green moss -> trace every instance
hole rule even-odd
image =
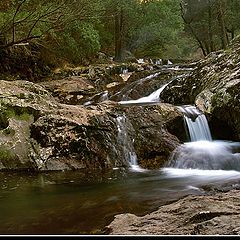
[[[21,112],[17,111],[17,113],[15,110],[11,109],[7,109],[5,113],[8,119],[9,118],[13,118],[17,120],[28,121],[31,119],[31,114],[28,113],[23,111],[22,109]]]
[[[15,160],[15,154],[11,151],[5,147],[4,146],[0,146],[0,157],[1,161],[5,161],[4,162],[13,160],[14,158]]]
[[[8,135],[14,136],[13,135],[15,134],[15,130],[9,127],[8,127],[3,130],[3,134]]]

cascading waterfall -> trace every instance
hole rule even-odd
[[[192,106],[182,106],[178,108],[184,113],[184,120],[186,125],[188,129],[188,134],[189,132],[191,142],[193,142],[203,140],[212,141],[212,138],[210,130],[208,124],[208,122],[205,115],[199,111],[196,107]]]
[[[126,98],[127,95],[132,91],[139,85],[143,84],[145,82],[157,77],[161,74],[161,72],[157,72],[157,73],[152,74],[146,77],[139,79],[138,80],[133,82],[126,86],[120,91],[111,96],[110,100],[115,98],[117,97],[118,99],[120,95],[122,100],[123,99]]]
[[[174,150],[166,167],[172,167],[175,169],[190,169],[213,170],[235,170],[240,171],[240,153],[238,153],[240,147],[240,143],[236,142],[226,141],[213,141],[206,117],[198,109],[193,106],[181,106],[180,109],[184,114],[184,118],[190,137],[191,142],[184,143]]]
[[[137,171],[142,171],[141,167],[138,165],[137,156],[135,152],[133,144],[134,141],[135,140],[130,138],[127,129],[127,119],[125,115],[120,115],[122,116],[118,116],[116,120],[117,124],[118,132],[118,141],[119,143],[122,147],[123,155],[126,161],[129,165],[132,170]]]
[[[161,101],[160,96],[164,89],[173,81],[178,78],[185,76],[185,74],[181,74],[183,75],[179,75],[172,78],[172,80],[165,84],[164,84],[158,89],[149,95],[135,100],[125,100],[119,101],[119,104],[124,105],[147,105],[159,103]],[[141,83],[144,81],[157,77],[160,73],[160,72],[149,76],[143,79],[139,80],[139,83]]]
[[[164,89],[169,83],[165,84],[160,88],[152,93],[148,96],[140,98],[136,100],[130,100],[124,101],[120,101],[119,104],[123,105],[136,104],[141,103],[139,104],[150,103],[148,104],[154,103],[158,103],[160,100],[160,95],[161,93]]]

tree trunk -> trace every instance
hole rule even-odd
[[[215,51],[215,49],[213,39],[213,34],[212,21],[213,23],[212,18],[213,20],[212,15],[212,8],[210,0],[208,0],[208,5],[209,3],[208,10],[208,31],[210,46],[210,50],[211,52]]]
[[[218,19],[220,27],[221,36],[222,46],[223,49],[226,49],[228,44],[227,34],[224,18],[224,8],[225,10],[224,6],[225,6],[223,2],[223,0],[219,0],[219,5],[218,3],[219,10],[219,14]]]
[[[184,22],[186,25],[187,27],[188,25],[189,29],[194,37],[198,43],[200,48],[201,49],[204,56],[208,55],[207,54],[206,51],[202,42],[198,36],[195,32],[192,26],[191,27],[191,22],[188,22],[185,17],[184,14],[184,7],[182,3],[180,3],[181,13],[182,18]]]
[[[113,60],[117,61],[121,61],[122,59],[122,41],[123,21],[123,11],[121,8],[120,12],[117,13],[115,17],[115,59]]]

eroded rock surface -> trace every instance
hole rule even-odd
[[[212,127],[213,135],[217,138],[232,140],[240,140],[240,80],[239,78],[240,74],[240,67],[239,63],[240,59],[239,55],[240,49],[239,39],[237,39],[228,50],[215,52],[211,54],[204,59],[199,61],[195,70],[188,76],[176,79],[165,88],[161,95],[161,99],[166,102],[176,105],[190,104],[194,104],[201,110],[207,114],[209,119],[210,125]],[[226,133],[231,131],[231,134]]]
[[[233,190],[225,193],[218,193],[211,196],[192,196],[190,195],[173,203],[162,206],[156,211],[144,216],[140,217],[129,213],[117,215],[114,220],[106,229],[112,235],[240,235],[240,190]]]
[[[81,105],[70,105],[59,103],[46,89],[39,85],[25,81],[1,81],[0,94],[0,106],[1,110],[0,121],[0,170],[33,170],[37,171],[56,170],[97,169],[104,169],[116,167],[128,167],[129,164],[125,149],[129,142],[123,141],[119,138],[119,128],[117,120],[118,116],[124,116],[128,119],[126,127],[126,132],[129,136],[128,140],[133,144],[134,150],[139,158],[141,165],[142,159],[151,161],[154,157],[154,162],[151,166],[159,167],[166,161],[171,151],[179,145],[179,141],[176,137],[172,135],[170,126],[173,121],[181,122],[181,113],[175,112],[176,108],[168,104],[161,104],[151,107],[143,106],[123,108],[115,102],[107,101],[98,104],[85,107]],[[143,152],[142,145],[146,145]],[[150,164],[146,165],[147,168]]]

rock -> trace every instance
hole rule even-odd
[[[240,74],[239,58],[240,47],[239,40],[236,40],[236,43],[231,46],[225,51],[219,51],[211,54],[204,59],[199,61],[197,64],[198,67],[190,74],[176,79],[165,88],[161,95],[161,99],[166,102],[176,105],[189,104],[194,104],[208,116],[209,122],[214,138],[239,141],[240,139],[240,97],[239,92],[240,82],[239,78]],[[224,127],[226,131],[220,132],[219,125]],[[231,132],[231,137],[226,133]],[[214,125],[218,122],[217,126]]]
[[[163,167],[166,162],[172,151],[180,145],[180,140],[175,136],[179,134],[171,130],[170,127],[174,121],[179,122],[179,126],[181,124],[183,119],[182,115],[177,108],[169,104],[164,104],[160,103],[160,104],[149,106],[139,106],[125,107],[126,115],[133,126],[134,130],[134,136],[131,137],[134,139],[134,147],[137,154],[139,164],[144,168],[149,169],[158,169],[161,167]],[[184,131],[184,125],[182,125],[181,131]]]
[[[48,81],[46,82],[41,82],[40,85],[47,89],[49,91],[62,103],[74,105],[81,104],[83,104],[89,96],[91,96],[96,93],[95,86],[85,77],[86,78],[76,76],[72,76],[64,79]]]
[[[182,118],[180,113],[175,112],[176,108],[168,104],[160,104],[156,106],[144,107],[130,107],[124,108],[116,103],[111,101],[105,101],[100,104],[92,105],[86,107],[79,105],[69,105],[60,103],[46,90],[38,84],[31,83],[26,81],[1,81],[0,88],[0,107],[1,111],[0,120],[0,170],[21,170],[44,171],[48,170],[105,169],[116,167],[129,167],[129,164],[125,149],[128,143],[124,140],[119,139],[119,135],[117,117],[125,115],[127,119],[126,132],[129,136],[129,141],[135,140],[133,144],[137,155],[142,165],[148,168],[158,168],[163,165],[172,150],[180,144],[179,140],[169,132],[174,131],[170,127],[173,121],[179,122]],[[152,161],[154,158],[154,164],[143,164],[143,162]],[[61,81],[59,87],[66,83]]]
[[[114,221],[106,227],[105,231],[112,235],[240,235],[240,230],[239,226],[240,222],[239,217],[240,208],[239,204],[240,198],[240,190],[234,190],[224,193],[219,193],[209,196],[194,196],[190,195],[173,203],[162,206],[156,211],[140,217],[129,213],[116,215]]]
[[[182,68],[178,66],[176,68],[172,68],[165,66],[158,66],[156,69],[152,70],[146,70],[146,69],[139,71],[134,72],[128,79],[127,83],[120,88],[116,93],[111,95],[110,99],[114,101],[133,100],[139,99],[139,98],[150,95],[152,93],[157,90],[165,84],[168,83],[176,78],[176,79],[180,78],[184,75],[182,74],[187,74],[189,71],[185,66]]]

